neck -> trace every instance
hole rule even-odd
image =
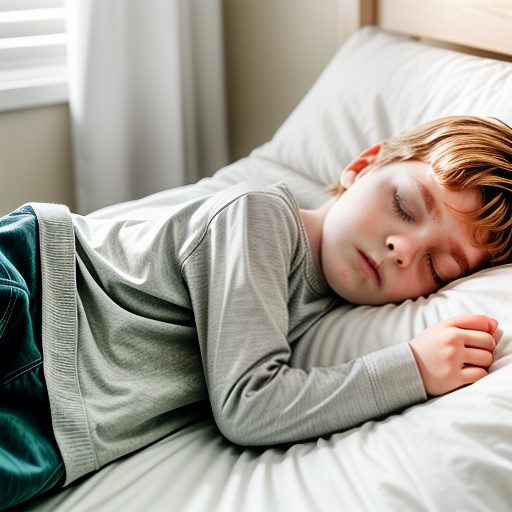
[[[313,258],[318,270],[322,272],[321,254],[323,227],[324,219],[332,205],[332,201],[328,201],[319,208],[314,210],[300,209],[300,214],[305,227]]]

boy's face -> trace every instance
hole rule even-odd
[[[423,161],[396,162],[371,171],[358,179],[339,197],[326,214],[324,221],[320,256],[325,277],[332,289],[348,301],[358,304],[381,304],[401,301],[429,294],[448,282],[480,268],[488,259],[488,253],[472,245],[466,225],[451,212],[448,205],[459,211],[472,211],[481,205],[478,192],[452,192],[435,182],[433,169]]]

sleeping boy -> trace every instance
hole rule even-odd
[[[309,328],[341,303],[382,304],[428,295],[454,279],[507,260],[511,253],[512,128],[496,120],[471,117],[450,117],[435,121],[371,147],[345,168],[333,190],[334,196],[317,210],[302,210],[285,184],[240,183],[219,192],[167,208],[158,219],[144,221],[101,220],[70,214],[65,206],[32,203],[0,219],[0,510],[71,482],[212,412],[221,433],[235,443],[252,446],[296,442],[344,430],[472,383],[485,376],[494,356],[496,320],[479,314],[458,317],[432,325],[408,343],[395,345],[343,364],[307,370],[288,366],[293,345]]]

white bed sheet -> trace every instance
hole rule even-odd
[[[284,449],[244,450],[224,440],[211,420],[194,424],[58,493],[26,509],[37,511],[202,511],[243,512],[267,510],[326,511],[509,511],[512,507],[512,399],[510,394],[512,373],[512,266],[504,266],[457,281],[429,298],[379,308],[347,306],[330,314],[295,347],[293,364],[307,367],[345,361],[389,344],[406,341],[430,323],[458,314],[482,311],[499,319],[501,339],[491,374],[474,385],[344,433]],[[244,158],[195,185],[164,192],[136,202],[110,207],[94,214],[99,217],[148,218],[169,205],[217,190],[244,179],[259,179],[266,182],[286,181],[303,207],[316,207],[326,198],[322,187],[334,180],[340,169],[358,152],[378,140],[438,116],[459,113],[497,116],[510,123],[512,119],[512,65],[428,47],[369,27],[356,34],[335,57],[313,88],[271,141]],[[325,345],[320,357],[313,361],[307,345],[314,342]]]

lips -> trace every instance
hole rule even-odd
[[[379,264],[368,255],[362,251],[358,250],[360,266],[362,267],[364,273],[374,277],[376,282],[379,287],[382,283],[382,277],[380,271]]]

